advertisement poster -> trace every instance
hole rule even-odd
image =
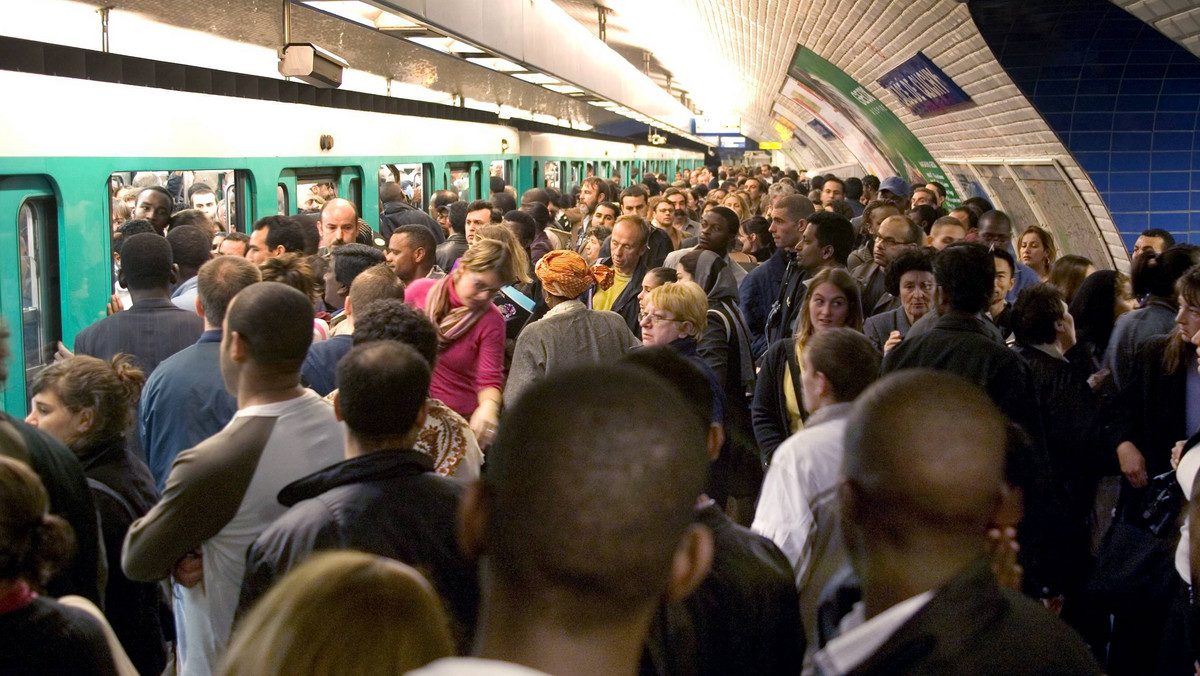
[[[847,74],[803,45],[797,47],[782,91],[783,95],[812,114],[841,139],[864,167],[880,178],[897,174],[912,183],[936,181],[946,186],[948,200],[956,204],[959,198],[947,177],[925,148],[908,129],[885,105]]]

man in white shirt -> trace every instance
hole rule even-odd
[[[765,480],[752,527],[754,531],[771,539],[786,555],[795,573],[795,583],[800,595],[801,617],[808,636],[809,656],[817,649],[816,614],[821,593],[834,574],[848,562],[842,540],[836,497],[839,482],[847,417],[854,399],[877,378],[881,359],[878,349],[862,333],[849,329],[833,329],[813,336],[802,357],[801,380],[803,405],[811,413],[803,429],[783,443],[774,454]]]
[[[296,290],[277,282],[250,284],[235,296],[225,315],[219,363],[226,388],[237,396],[238,410],[227,426],[215,435],[178,455],[167,478],[161,502],[129,528],[121,564],[130,579],[149,582],[175,577],[179,672],[186,676],[213,674],[229,639],[244,572],[247,547],[286,509],[277,501],[278,492],[289,483],[340,461],[343,453],[343,432],[331,409],[314,392],[300,385],[299,370],[312,339],[312,301]]]
[[[474,658],[445,658],[412,673],[421,676],[492,674],[578,676],[597,674],[631,676],[637,673],[651,619],[663,599],[679,599],[690,593],[707,575],[712,556],[712,533],[692,520],[696,497],[703,491],[708,463],[706,429],[676,391],[656,376],[631,367],[592,366],[553,374],[531,386],[505,415],[497,438],[488,455],[488,475],[470,488],[460,513],[460,538],[464,551],[480,558],[483,597]]]
[[[842,482],[839,491],[845,545],[862,588],[862,601],[840,622],[840,633],[814,655],[815,666],[822,675],[950,673],[959,674],[1098,674],[1102,672],[1085,643],[1068,626],[1035,601],[999,586],[985,552],[988,531],[1005,501],[1004,478],[1008,434],[1005,418],[982,389],[950,373],[913,368],[892,374],[878,381],[858,398],[847,421]]]

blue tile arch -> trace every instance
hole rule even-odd
[[[1172,232],[1180,242],[1200,242],[1200,59],[1146,23],[1107,0],[1056,0],[1052,2],[1029,2],[1025,0],[967,0],[972,18],[1001,65],[1034,105],[1096,184],[1128,249],[1141,230],[1159,226]]]

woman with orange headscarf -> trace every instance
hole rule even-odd
[[[632,333],[622,316],[613,312],[589,309],[577,298],[595,283],[605,290],[612,285],[614,271],[603,265],[590,267],[578,253],[568,250],[552,250],[543,256],[534,270],[542,285],[542,293],[549,310],[542,318],[526,326],[518,338],[504,395],[505,402],[513,403],[525,389],[551,372],[581,365],[615,362],[624,352],[641,343]]]

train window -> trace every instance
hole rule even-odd
[[[425,177],[427,165],[415,164],[387,164],[380,167],[379,181],[381,190],[384,183],[395,182],[399,184],[403,190],[409,204],[421,210],[425,210],[426,200]]]
[[[281,215],[285,215],[290,213],[290,195],[287,184],[281,182],[277,184],[277,213]]]
[[[26,390],[26,400],[32,397],[32,384],[40,372],[53,361],[58,343],[61,338],[58,255],[58,231],[54,201],[48,198],[37,198],[23,201],[18,214],[22,329]]]
[[[540,162],[534,161],[532,167],[532,185],[535,187],[544,187],[542,181],[542,177],[540,169]]]
[[[240,229],[242,216],[245,212],[245,186],[249,180],[248,172],[231,169],[167,170],[117,172],[111,175],[108,184],[111,222],[114,228],[128,218],[136,218],[136,198],[141,189],[152,186],[163,186],[173,197],[172,212],[188,209],[199,209],[219,229]],[[129,210],[128,216],[118,202]],[[153,214],[142,214],[143,219]]]
[[[512,185],[511,170],[511,160],[491,160],[489,168],[489,175],[492,177],[499,177],[503,179],[507,185]]]
[[[560,162],[546,162],[544,177],[545,183],[544,187],[561,191],[560,170]]]
[[[472,169],[472,163],[452,163],[447,165],[449,171],[447,189],[454,191],[458,196],[459,200],[468,202],[473,200]]]

